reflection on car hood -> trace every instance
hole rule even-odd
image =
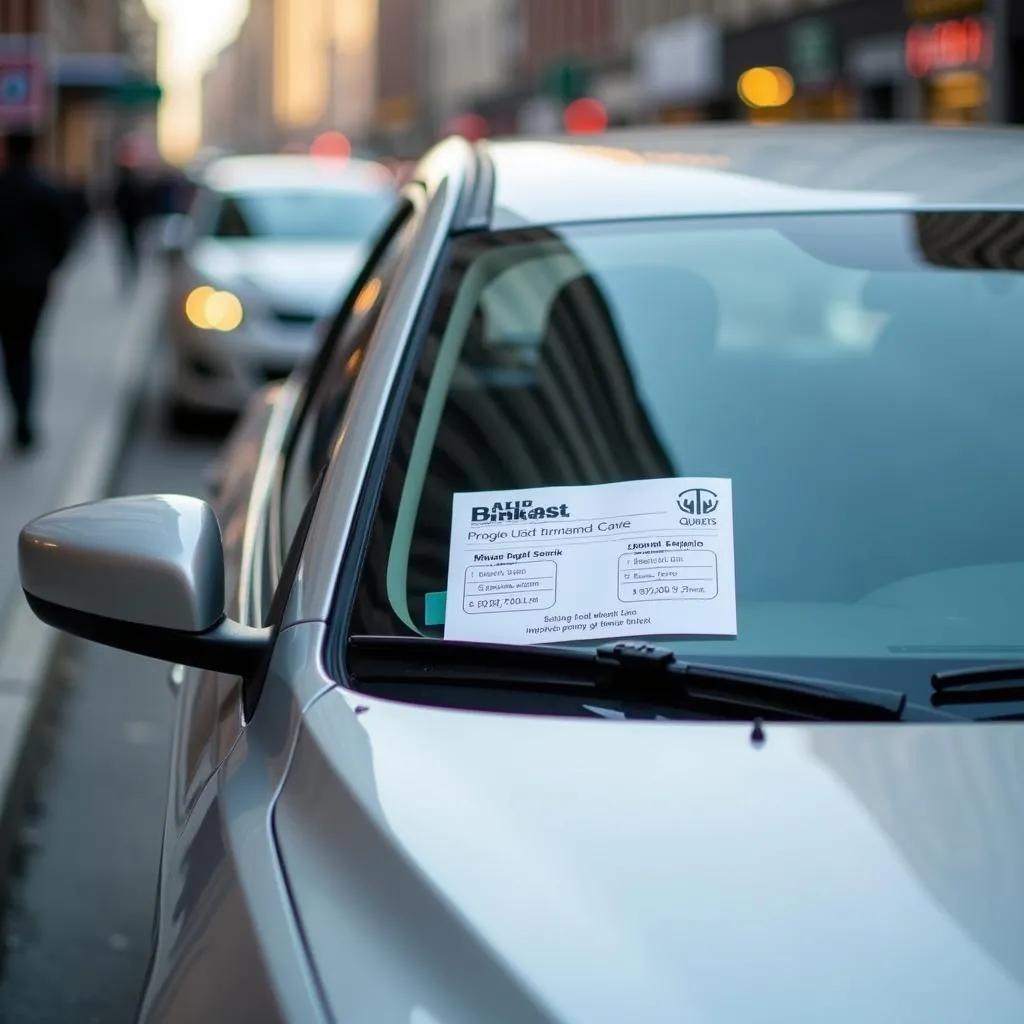
[[[272,304],[321,316],[329,314],[350,285],[366,255],[366,246],[350,243],[306,243],[281,241],[249,240],[230,241],[204,240],[193,249],[189,258],[197,274],[223,286],[258,291]]]
[[[768,726],[766,744],[754,747],[746,725],[615,722],[476,714],[414,707],[358,697],[334,690],[312,705],[275,816],[282,859],[322,983],[338,1019],[518,1022],[842,1022],[893,1024],[919,1020],[1000,1024],[1024,1020],[1024,725],[878,726]]]

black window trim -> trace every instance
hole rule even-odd
[[[395,383],[385,407],[381,428],[368,468],[349,540],[347,552],[336,580],[325,635],[323,662],[327,676],[344,686],[347,678],[347,642],[357,594],[386,475],[408,398],[423,356],[426,343],[451,266],[454,249],[459,240],[474,232],[449,233],[435,266],[432,279],[418,311]]]
[[[316,400],[325,377],[325,371],[334,355],[357,298],[393,242],[425,209],[425,195],[421,186],[413,184],[404,188],[394,213],[379,236],[359,273],[325,334],[323,343],[303,376],[304,393],[293,412],[283,438],[265,512],[267,528],[263,531],[264,561],[268,568],[268,581],[272,583],[269,607],[274,607],[274,598],[280,588],[291,549],[299,540],[299,531],[292,537],[286,537],[283,513],[287,468],[303,425]],[[320,492],[319,482],[310,495],[309,502],[314,504]]]

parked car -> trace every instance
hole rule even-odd
[[[95,641],[173,662],[177,709],[151,966],[137,1019],[148,1024],[206,1020],[534,1024],[930,1021],[1008,1024],[1023,1020],[1024,496],[1020,410],[1024,140],[1016,133],[906,127],[644,129],[573,141],[445,142],[423,160],[341,306],[312,365],[255,395],[215,470],[212,504],[185,495],[119,498],[47,514],[25,527],[18,547],[23,590],[44,622]]]
[[[393,180],[383,165],[370,161],[275,155],[220,157],[204,167],[189,216],[175,218],[162,229],[172,258],[167,318],[174,359],[172,403],[177,420],[186,420],[195,411],[239,411],[253,392],[269,381],[285,377],[316,350],[316,324],[338,304],[366,256],[367,248],[396,201]]]

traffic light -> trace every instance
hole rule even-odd
[[[571,59],[563,59],[549,66],[543,77],[542,89],[545,94],[553,100],[567,105],[588,95],[590,88],[591,73],[589,67],[582,62]]]

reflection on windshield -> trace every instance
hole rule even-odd
[[[511,232],[461,241],[400,430],[360,597],[363,632],[425,631],[424,596],[446,586],[452,493],[595,483],[684,475],[732,478],[740,632],[734,641],[687,641],[684,648],[739,655],[889,657],[896,651],[939,648],[978,660],[988,650],[1024,642],[1024,481],[1016,470],[1024,456],[1018,397],[1024,364],[1024,282],[1009,268],[1020,219],[987,223],[983,248],[995,270],[958,270],[951,265],[979,243],[962,225],[897,214],[716,219]],[[953,240],[941,260],[935,238]]]
[[[985,269],[995,271],[1024,270],[1024,215],[1016,212],[990,212],[977,211],[960,213],[938,212],[916,214],[914,220],[921,253],[924,259],[938,267],[969,269]]]

